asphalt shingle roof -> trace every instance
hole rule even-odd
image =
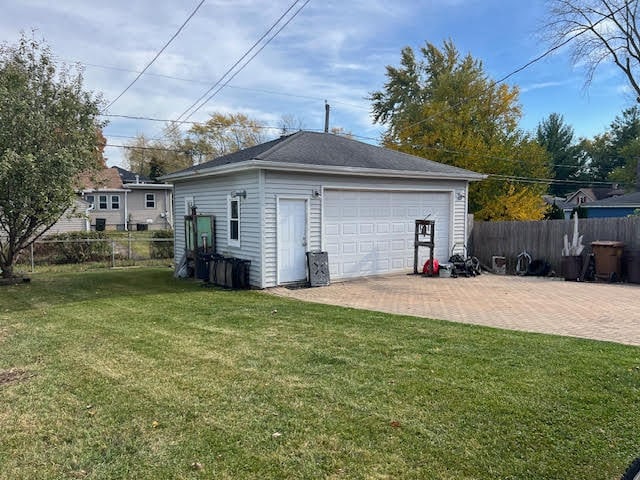
[[[332,134],[300,131],[294,134],[223,156],[169,175],[195,173],[237,163],[253,160],[259,160],[276,163],[305,165],[325,167],[329,166],[359,169],[375,169],[427,173],[477,178],[479,174],[463,169],[432,161],[419,157],[357,141],[343,136]]]
[[[596,206],[609,206],[613,207],[620,206],[636,206],[640,205],[640,192],[634,192],[625,195],[615,196],[592,202],[586,203],[584,205],[585,207]]]
[[[127,170],[118,166],[114,166],[113,168],[117,170],[121,179],[123,183],[136,183],[136,174],[138,177],[138,182],[147,183],[154,183],[152,179],[144,175],[138,175],[135,173]]]

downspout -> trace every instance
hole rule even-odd
[[[85,231],[90,231],[91,226],[90,219],[90,212],[94,210],[94,204],[91,204],[85,211]]]
[[[124,230],[128,232],[128,199],[127,192],[125,189],[124,196]]]

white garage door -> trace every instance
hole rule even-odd
[[[446,192],[355,191],[347,190],[325,190],[324,195],[323,230],[324,247],[329,257],[331,278],[347,278],[413,269],[415,220],[427,217],[436,221],[435,234],[435,257],[440,261],[446,261],[449,256],[448,250],[450,246],[451,194]],[[420,247],[420,266],[428,257],[428,248]]]

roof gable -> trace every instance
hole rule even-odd
[[[144,175],[137,174],[133,172],[127,170],[118,166],[114,166],[113,169],[116,169],[123,183],[154,183],[152,179]]]
[[[640,207],[640,192],[634,192],[624,195],[614,196],[586,204],[583,206],[588,207]]]
[[[123,188],[123,184],[120,176],[118,172],[115,168],[108,168],[94,172],[85,172],[80,174],[77,179],[77,183],[80,190],[117,190]]]
[[[409,172],[442,176],[452,176],[470,179],[482,179],[483,175],[463,169],[425,159],[393,150],[372,145],[334,134],[299,131],[300,132],[217,158],[213,160],[163,177],[169,180],[173,178],[188,178],[193,175],[205,172],[213,173],[217,170],[230,165],[259,160],[263,166],[267,164],[275,167],[279,165],[285,166],[294,164],[311,170],[315,168],[332,167],[356,170],[381,170]]]

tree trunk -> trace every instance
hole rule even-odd
[[[13,268],[13,264],[9,265],[0,265],[0,267],[2,270],[2,278],[10,278],[14,276],[13,273],[14,272]]]

